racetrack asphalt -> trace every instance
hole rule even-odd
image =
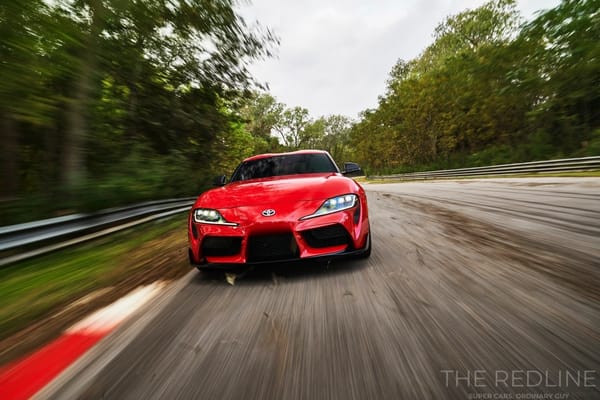
[[[545,398],[600,399],[600,178],[538,178],[443,181],[416,183],[367,184],[374,252],[369,260],[343,260],[326,265],[299,263],[256,268],[229,285],[222,275],[191,271],[99,344],[40,393],[37,398],[138,399],[520,399]]]

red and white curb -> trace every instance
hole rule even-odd
[[[100,340],[111,332],[138,309],[158,294],[165,282],[156,282],[150,285],[138,288],[112,304],[95,312],[66,330],[60,337],[35,352],[1,368],[0,369],[0,400],[14,400],[27,399],[33,396]]]

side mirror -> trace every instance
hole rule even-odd
[[[348,176],[360,176],[364,175],[362,170],[358,164],[351,162],[345,162],[344,164],[344,168],[343,175]]]
[[[213,182],[213,185],[218,187],[223,186],[227,183],[227,177],[224,175],[220,175],[215,178]]]

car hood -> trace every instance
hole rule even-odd
[[[311,200],[324,200],[337,195],[349,193],[357,193],[358,184],[351,179],[336,173],[330,174],[317,174],[297,175],[286,177],[275,177],[255,180],[234,182],[219,188],[210,190],[202,194],[196,202],[195,207],[218,208],[231,208],[245,206],[271,205]]]

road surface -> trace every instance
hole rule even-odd
[[[579,399],[600,398],[600,179],[543,178],[446,181],[418,183],[367,184],[374,249],[369,260],[335,262],[328,266],[301,263],[258,269],[238,278],[232,287],[219,275],[193,272],[175,284],[136,317],[104,341],[40,393],[40,398],[181,399],[390,399],[560,398]]]

